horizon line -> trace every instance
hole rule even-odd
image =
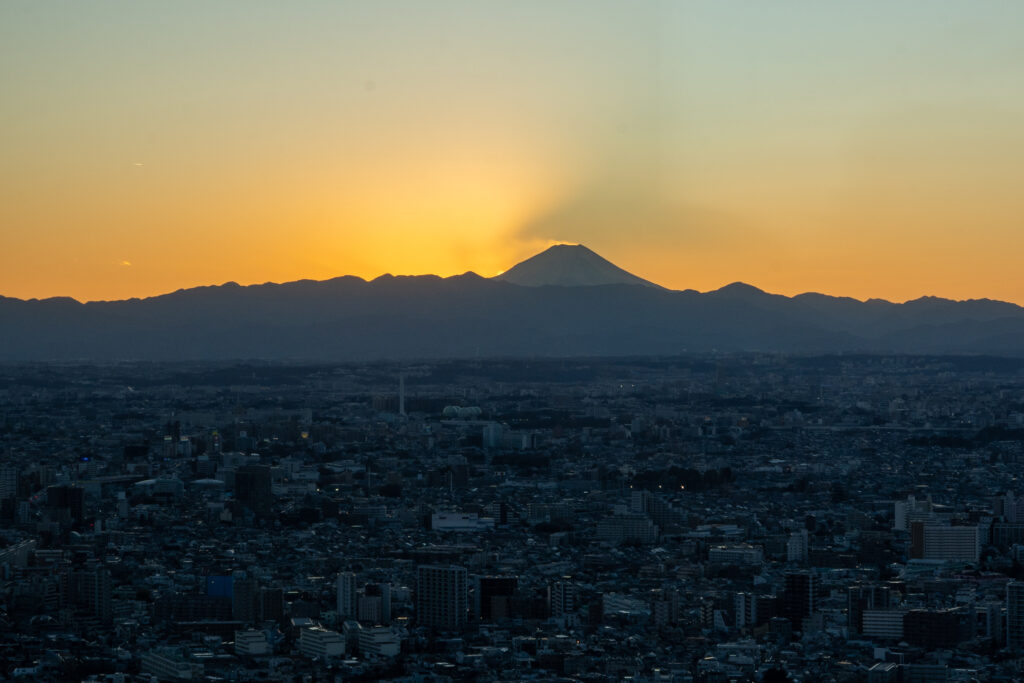
[[[500,282],[504,285],[517,287],[540,288],[528,285],[521,285],[496,279],[512,269],[511,267],[493,276],[484,276],[472,270],[446,275],[431,273],[397,273],[385,272],[370,278],[352,274],[343,274],[323,279],[303,278],[281,281],[254,281],[243,284],[235,280],[229,280],[221,283],[199,284],[143,296],[134,296],[118,299],[92,299],[82,300],[70,295],[60,295],[23,298],[0,293],[0,299],[31,303],[70,301],[79,305],[139,302],[156,299],[194,290],[233,287],[244,289],[267,286],[284,286],[302,283],[322,284],[336,280],[350,278],[369,284],[385,278],[434,278],[445,280],[468,276],[475,276],[484,280]],[[771,292],[749,283],[737,280],[713,289],[701,290],[692,288],[676,289],[654,283],[665,293],[690,293],[705,295],[722,292],[731,288],[742,287],[753,289],[757,293],[772,297],[780,297],[791,300],[807,296],[821,296],[833,299],[854,301],[861,304],[876,303],[899,305],[926,300],[933,300],[957,303],[983,302],[1002,303],[1024,308],[1024,304],[1009,300],[983,297],[954,298],[930,294],[925,294],[903,300],[896,300],[879,297],[870,297],[862,299],[852,296],[808,290],[792,294]],[[610,283],[606,285],[543,285],[540,287],[581,288],[607,286],[644,286],[638,284]],[[560,244],[555,246],[586,246],[581,244]]]

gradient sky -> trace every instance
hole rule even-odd
[[[1024,2],[914,0],[725,2],[559,0],[387,2],[61,2],[4,0],[0,10],[0,294],[22,298],[67,295],[83,300],[146,296],[202,284],[323,279],[339,275],[497,273],[554,242],[583,243],[620,266],[669,287],[708,290],[739,280],[785,295],[808,291],[903,300],[929,294],[958,298],[989,297],[1024,303],[1024,63]]]

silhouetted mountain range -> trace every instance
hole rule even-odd
[[[495,356],[668,355],[688,351],[766,351],[812,353],[849,352],[1024,355],[1024,307],[989,299],[961,301],[927,297],[900,304],[879,300],[864,301],[812,293],[785,298],[739,282],[708,293],[667,290],[616,267],[584,247],[558,245],[489,280],[470,272],[453,277],[384,275],[369,282],[351,275],[328,280],[240,286],[234,283],[189,289],[145,299],[81,303],[69,298],[26,300],[0,297],[0,360],[223,359],[251,358],[329,360]]]

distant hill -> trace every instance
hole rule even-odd
[[[491,280],[469,273],[453,277],[384,275],[371,281],[349,276],[328,280],[242,286],[234,283],[189,289],[146,299],[81,303],[71,299],[22,300],[0,297],[0,360],[241,359],[352,360],[492,356],[657,355],[709,350],[817,353],[847,352],[1024,355],[1024,308],[992,300],[954,301],[930,297],[899,304],[877,300],[865,301],[809,293],[791,297],[770,294],[739,282],[708,293],[668,290],[626,272],[582,246],[552,247]]]

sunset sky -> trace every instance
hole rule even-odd
[[[5,0],[0,9],[0,295],[23,298],[67,295],[83,300],[147,296],[197,285],[420,273],[493,275],[555,242],[582,243],[629,271],[672,288],[714,289],[738,280],[784,295],[807,291],[900,301],[928,294],[958,298],[990,297],[1024,303],[1024,2],[914,0],[725,2],[641,1],[219,2],[61,2]]]

